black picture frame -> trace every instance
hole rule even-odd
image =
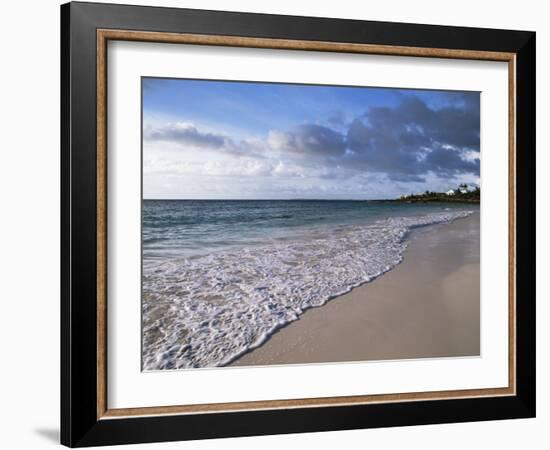
[[[61,443],[71,447],[321,431],[534,417],[535,413],[535,138],[535,32],[319,18],[72,2],[61,6]],[[516,54],[516,268],[516,395],[510,396],[364,404],[283,409],[131,417],[111,419],[98,417],[97,364],[98,359],[97,306],[97,213],[96,62],[98,29],[129,30],[365,44],[393,46],[508,52]]]

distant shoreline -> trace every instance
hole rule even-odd
[[[480,199],[456,198],[450,197],[417,198],[413,199],[304,199],[300,198],[292,199],[177,199],[143,198],[142,201],[219,201],[244,202],[249,201],[254,202],[337,202],[362,202],[385,203],[425,203],[429,202],[438,203],[457,203],[480,204]]]
[[[410,203],[455,203],[476,204],[480,204],[480,199],[460,198],[454,198],[450,196],[446,197],[435,197],[423,198],[403,199],[381,200],[373,200],[379,202],[387,202]]]

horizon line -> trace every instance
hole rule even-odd
[[[320,198],[261,198],[254,199],[246,198],[142,198],[142,200],[167,201],[383,201],[399,199],[400,198],[358,199],[350,199],[344,198],[340,199]]]

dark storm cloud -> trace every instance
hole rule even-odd
[[[332,111],[327,119],[327,123],[330,125],[334,127],[340,127],[345,126],[346,118],[344,112],[340,110],[335,110],[333,111]]]
[[[470,94],[463,97],[467,100],[443,107],[436,110],[431,108],[419,98],[411,96],[403,98],[402,102],[395,108],[385,107],[378,107],[370,108],[363,117],[372,129],[384,134],[396,133],[401,135],[401,139],[412,138],[418,140],[422,138],[430,141],[443,143],[458,148],[468,148],[475,151],[479,151],[479,99],[471,99],[479,95]]]
[[[439,176],[451,177],[463,173],[479,174],[479,159],[466,158],[466,153],[474,154],[479,152],[479,95],[470,94],[455,98],[455,102],[437,109],[432,109],[418,97],[407,96],[395,107],[375,107],[368,110],[363,117],[355,119],[348,130],[347,145],[353,153],[345,162],[352,166],[361,166],[370,171],[386,172],[389,178],[398,181],[421,181],[422,175],[431,172]]]
[[[274,149],[286,152],[290,154],[305,156],[324,157],[334,157],[343,156],[346,150],[346,144],[344,135],[328,127],[314,124],[306,124],[295,127],[292,131],[286,132],[274,132],[270,135],[269,142]]]
[[[419,129],[411,128],[408,132],[386,124],[382,125],[365,124],[362,120],[356,119],[351,125],[347,134],[347,143],[351,152],[342,160],[342,164],[348,167],[360,168],[367,171],[387,173],[388,177],[397,181],[420,181],[419,175],[426,172],[419,159],[428,152],[429,141]]]
[[[373,107],[368,109],[365,114],[353,120],[345,132],[340,132],[320,125],[302,125],[289,133],[279,133],[279,149],[323,161],[327,165],[338,165],[348,169],[386,174],[390,180],[405,182],[422,182],[430,171],[438,177],[452,177],[467,173],[479,176],[479,96],[475,94],[449,96],[449,102],[437,109],[432,108],[416,96],[404,96],[396,107]]]
[[[463,159],[457,151],[440,147],[432,150],[431,152],[426,155],[425,164],[428,169],[440,176],[452,177],[461,173],[472,173],[479,176],[480,164],[480,159],[467,160]]]

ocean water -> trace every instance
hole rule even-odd
[[[145,200],[143,204],[142,237],[143,263],[142,290],[142,370],[161,370],[221,366],[226,365],[247,351],[260,345],[277,329],[295,320],[308,308],[322,305],[329,300],[377,277],[390,270],[402,261],[407,244],[407,236],[412,228],[443,223],[468,216],[478,209],[478,205],[401,203],[360,201],[283,201]]]

